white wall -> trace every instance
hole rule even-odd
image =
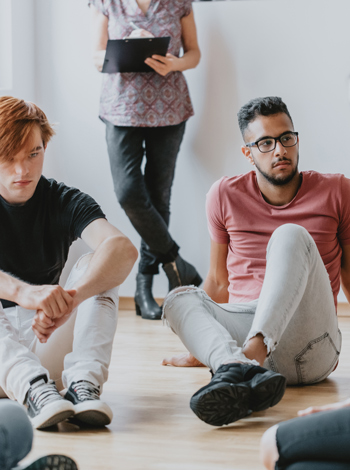
[[[209,238],[207,234],[204,207],[205,195],[212,183],[222,175],[238,174],[251,170],[240,152],[241,141],[236,116],[240,106],[253,97],[271,95],[281,96],[288,105],[300,137],[300,168],[327,172],[341,172],[350,177],[350,162],[347,142],[350,126],[350,109],[348,94],[350,70],[350,30],[348,26],[350,4],[349,0],[257,0],[253,1],[212,2],[195,3],[194,8],[202,56],[201,64],[195,69],[186,73],[196,114],[189,122],[179,157],[172,198],[171,233],[180,245],[183,256],[193,262],[204,277],[209,265]],[[110,221],[115,224],[139,246],[139,238],[117,202],[113,190],[104,138],[104,125],[97,119],[100,84],[100,76],[93,68],[90,56],[90,19],[86,0],[12,0],[15,9],[34,6],[31,13],[35,16],[35,43],[33,47],[30,34],[26,46],[34,63],[35,99],[47,112],[51,121],[58,122],[57,133],[48,151],[45,174],[75,186],[93,195],[102,206]],[[26,88],[26,75],[20,74],[18,65],[13,67],[15,80],[22,81],[22,87],[16,82],[15,92],[30,100],[33,95],[32,87]],[[135,270],[122,287],[122,295],[133,295]],[[163,274],[156,279],[155,295],[166,294],[166,280]],[[74,245],[69,266],[85,248],[81,242]]]

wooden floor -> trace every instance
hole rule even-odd
[[[183,352],[184,348],[177,337],[161,322],[142,320],[131,311],[123,311],[120,316],[115,342],[109,380],[104,389],[103,398],[113,408],[114,416],[112,424],[101,430],[82,430],[73,425],[63,423],[54,431],[36,431],[34,445],[29,459],[49,453],[65,453],[76,459],[80,470],[112,469],[128,470],[155,469],[164,470],[262,470],[258,453],[260,437],[267,428],[283,420],[295,417],[298,410],[305,408],[311,404],[318,405],[343,399],[350,395],[350,317],[340,319],[340,326],[343,333],[343,348],[339,367],[326,381],[315,386],[299,388],[288,388],[282,401],[275,407],[223,428],[212,427],[200,421],[189,408],[189,399],[194,392],[209,381],[210,375],[207,368],[184,369],[160,366],[160,362],[165,355]]]

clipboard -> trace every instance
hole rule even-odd
[[[102,70],[102,73],[118,73],[133,72],[154,72],[154,70],[146,64],[144,63],[145,59],[150,57],[154,54],[165,56],[167,52],[170,40],[169,36],[165,37],[143,38],[129,38],[113,40],[108,40],[107,45],[105,58]]]

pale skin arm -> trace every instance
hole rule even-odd
[[[33,328],[40,341],[45,342],[55,329],[63,324],[68,319],[70,312],[86,299],[117,286],[121,284],[126,278],[130,272],[138,256],[137,250],[127,237],[123,235],[120,231],[104,219],[97,219],[88,225],[84,230],[81,237],[94,252],[88,264],[86,271],[72,289],[75,293],[71,311],[67,314],[50,319],[39,310],[33,320]]]
[[[168,53],[165,57],[156,55],[144,61],[159,74],[164,76],[173,71],[183,71],[189,69],[194,68],[198,65],[200,58],[200,52],[197,39],[197,35],[193,12],[193,10],[189,15],[181,19],[182,35],[184,55],[180,58]],[[101,72],[105,56],[108,38],[108,18],[91,5],[91,9],[93,33],[93,62],[98,71]],[[129,37],[149,37],[153,36],[151,33],[142,29],[138,29],[133,31]]]
[[[227,260],[228,248],[228,244],[219,244],[211,240],[210,262],[210,266],[208,274],[203,287],[207,294],[217,303],[227,303],[229,298],[228,291],[228,287],[229,283],[228,278],[228,273],[226,265]],[[204,366],[194,356],[189,353],[186,353],[181,355],[163,359],[162,365],[170,365],[180,367],[193,367]]]
[[[184,54],[183,56],[179,58],[169,53],[167,53],[165,57],[158,55],[154,55],[150,58],[146,59],[145,63],[155,70],[158,73],[163,76],[167,75],[170,72],[179,71],[183,71],[194,68],[197,66],[200,60],[200,52],[198,44],[196,28],[193,11],[189,15],[181,19],[182,35]]]
[[[45,285],[37,286],[26,283],[0,270],[0,298],[12,301],[24,308],[32,310],[43,310],[47,316],[52,317],[63,315],[69,312],[73,307],[73,297],[76,293],[73,291],[66,291],[61,287],[57,285]]]
[[[103,65],[106,52],[107,43],[108,39],[108,18],[99,11],[92,5],[90,5],[92,20],[93,61],[94,64],[97,70],[101,73]]]

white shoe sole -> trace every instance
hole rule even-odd
[[[82,403],[75,405],[74,404],[75,418],[82,422],[90,425],[99,427],[101,426],[105,426],[111,423],[113,417],[113,413],[110,407],[105,403],[101,401],[97,400],[87,400]]]
[[[32,423],[33,427],[37,429],[43,429],[52,426],[61,422],[74,415],[74,407],[72,403],[66,400],[58,400],[44,406],[39,415],[33,418],[30,418]]]

